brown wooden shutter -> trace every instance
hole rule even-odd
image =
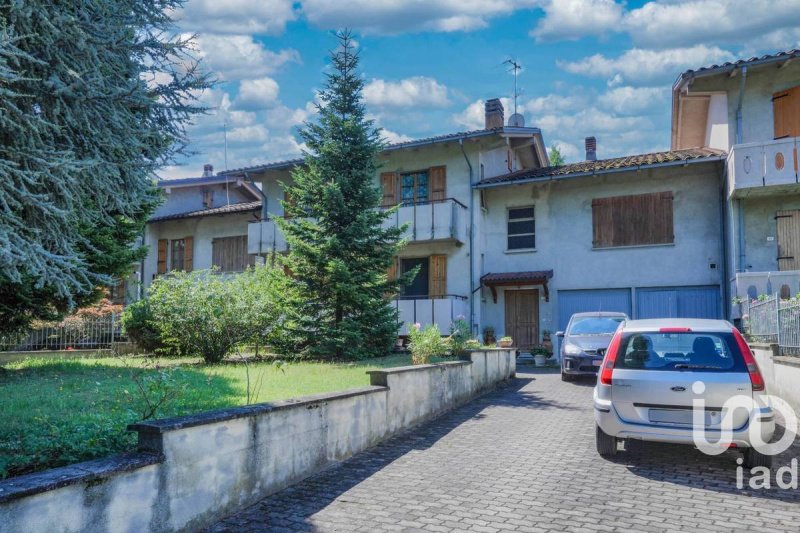
[[[165,274],[167,271],[167,261],[168,239],[159,239],[157,247],[157,275]]]
[[[295,200],[292,196],[289,191],[285,189],[284,192],[284,218],[291,218],[291,214],[288,211],[287,207],[295,207]]]
[[[429,169],[430,188],[429,199],[432,201],[440,201],[446,198],[446,166],[437,166]]]
[[[710,100],[709,96],[700,95],[698,96],[684,96],[680,98],[679,125],[679,145],[675,148],[682,149],[701,147],[705,146],[706,138],[706,133]]]
[[[777,262],[779,271],[794,270],[800,270],[800,211],[796,210],[777,211],[776,216],[778,253]]]
[[[399,261],[397,257],[394,257],[391,264],[387,270],[387,279],[392,282],[398,278],[398,263]]]
[[[429,295],[432,297],[444,297],[447,293],[447,255],[431,255],[429,259]]]
[[[380,175],[381,186],[383,192],[382,203],[382,207],[390,207],[397,204],[397,173],[393,172],[385,172]]]
[[[191,272],[193,269],[193,236],[184,237],[184,272]]]
[[[632,246],[654,244],[667,244],[674,243],[673,195],[671,191],[664,192],[594,199],[592,203],[593,243],[594,248]]]
[[[774,139],[800,136],[800,86],[773,93]]]

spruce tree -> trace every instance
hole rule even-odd
[[[170,13],[182,8],[183,0],[27,0],[7,2],[0,10],[0,274],[0,334],[26,327],[33,318],[53,319],[100,296],[99,286],[111,283],[113,277],[126,276],[143,251],[131,246],[158,200],[153,173],[170,160],[185,147],[184,126],[203,109],[195,104],[197,94],[210,84],[191,57],[191,42],[180,36],[171,24]]]
[[[379,209],[381,194],[376,181],[376,156],[383,146],[379,131],[366,116],[362,98],[363,82],[358,71],[359,57],[350,33],[338,32],[339,48],[333,51],[326,86],[319,95],[318,122],[305,124],[300,133],[307,146],[303,164],[292,173],[293,185],[283,184],[292,201],[283,203],[290,218],[277,220],[291,248],[284,264],[291,270],[293,291],[289,308],[291,335],[304,353],[316,358],[357,359],[385,355],[391,348],[397,336],[398,316],[386,296],[396,292],[405,279],[389,280],[387,272],[400,246],[401,229],[381,226],[393,211]]]

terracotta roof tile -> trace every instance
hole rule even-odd
[[[221,215],[260,210],[262,203],[261,201],[256,201],[252,202],[247,202],[231,204],[215,208],[197,210],[154,217],[148,220],[148,222],[156,222],[168,220],[181,219],[208,216]]]
[[[660,164],[687,161],[685,162],[714,161],[724,159],[726,155],[724,151],[707,148],[690,149],[648,153],[594,161],[586,161],[554,167],[545,167],[537,169],[530,169],[518,171],[481,180],[477,185],[479,187],[533,180],[539,178],[553,178],[578,174],[586,174],[601,173]]]
[[[482,284],[487,285],[502,283],[511,283],[518,282],[522,283],[545,280],[552,278],[553,274],[553,270],[543,270],[541,271],[507,272],[499,273],[487,273],[480,278]]]

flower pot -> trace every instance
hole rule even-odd
[[[497,343],[500,348],[508,348],[512,346],[513,342],[514,341],[504,341],[502,340]]]
[[[542,354],[538,354],[534,356],[535,362],[535,366],[540,367],[545,366],[547,357]]]

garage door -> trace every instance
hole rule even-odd
[[[706,318],[715,319],[720,318],[720,308],[719,304],[720,290],[718,286],[706,286],[704,287],[680,287],[637,289],[637,318],[643,319],[648,318]]]
[[[602,290],[570,290],[558,291],[559,329],[563,331],[566,327],[572,314],[579,312],[600,311],[606,311],[623,312],[631,316],[631,289],[604,289]]]

